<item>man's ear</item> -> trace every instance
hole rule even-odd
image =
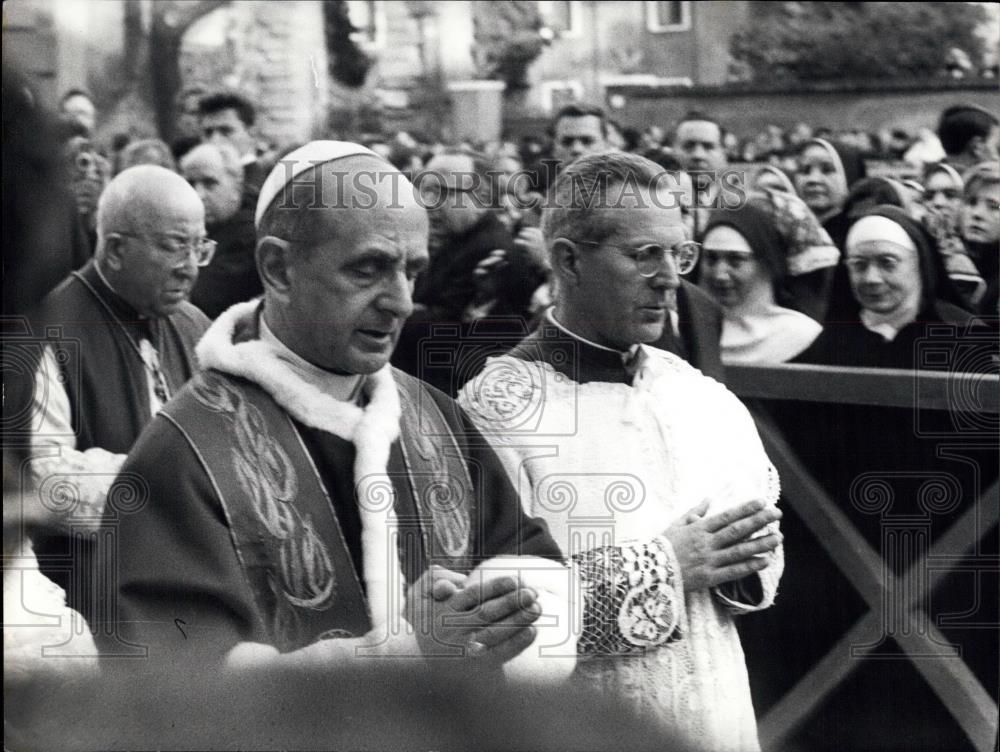
[[[265,287],[273,291],[280,296],[287,296],[291,287],[290,272],[292,249],[288,242],[274,237],[266,236],[257,243],[255,257],[258,273]]]
[[[565,283],[574,286],[579,284],[580,271],[579,267],[580,253],[580,247],[574,242],[560,236],[551,243],[550,258],[554,271]]]
[[[107,268],[115,272],[121,271],[124,267],[125,263],[124,256],[125,248],[125,244],[121,236],[114,234],[108,234],[103,240],[103,257]]]

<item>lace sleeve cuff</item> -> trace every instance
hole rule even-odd
[[[628,542],[620,546],[610,546],[593,549],[573,557],[582,586],[584,605],[583,632],[578,644],[578,652],[582,654],[611,654],[636,653],[681,638],[680,629],[684,612],[684,595],[679,568],[671,546],[665,538],[656,537],[646,542]]]

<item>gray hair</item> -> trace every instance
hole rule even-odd
[[[227,143],[202,143],[189,150],[180,160],[181,170],[188,163],[202,154],[209,152],[213,152],[219,155],[225,171],[231,176],[242,182],[244,173],[239,154],[233,146]]]
[[[473,171],[472,184],[477,208],[499,209],[499,199],[496,189],[496,179],[495,159],[479,151],[461,146],[448,146],[433,156],[462,156],[468,158],[471,162]],[[425,170],[417,176],[417,185],[433,173]]]
[[[572,162],[561,171],[541,212],[541,229],[548,246],[558,237],[599,242],[606,240],[615,230],[601,210],[616,207],[627,188],[632,191],[637,187],[654,190],[670,183],[660,183],[667,172],[653,161],[631,153],[616,151],[609,151],[584,156]]]
[[[171,151],[168,145],[160,139],[149,138],[130,143],[120,152],[119,159],[118,172],[137,165],[146,164],[157,165],[176,172],[176,165]]]

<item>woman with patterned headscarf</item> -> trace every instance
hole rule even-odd
[[[923,209],[922,222],[935,241],[944,263],[947,274],[961,294],[966,309],[976,311],[983,298],[987,285],[961,235],[958,226],[960,212],[963,202],[964,180],[955,168],[946,162],[928,166],[924,173]]]
[[[804,143],[797,156],[794,182],[797,192],[830,236],[835,246],[842,251],[849,221],[843,213],[843,206],[852,185],[866,175],[864,162],[860,152],[848,146],[819,138],[813,138]],[[813,298],[823,304],[807,313],[821,322],[827,320],[827,310],[834,278],[834,269],[830,267],[814,272],[797,281],[812,290]]]
[[[754,177],[753,186],[754,190],[773,190],[792,194],[796,194],[796,190],[792,181],[782,169],[773,165],[767,164],[761,166]]]

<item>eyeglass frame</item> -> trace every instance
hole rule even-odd
[[[183,258],[178,257],[173,263],[174,267],[184,266],[193,254],[195,256],[196,266],[203,268],[210,264],[217,249],[218,242],[204,236],[193,242],[185,241],[178,249],[168,251],[159,244],[155,244],[158,250],[166,254],[178,255],[182,247],[186,252]],[[116,231],[108,234],[142,240],[149,240],[149,236],[121,231]],[[200,252],[198,247],[210,249],[206,252]]]
[[[676,269],[676,273],[680,276],[685,276],[693,271],[697,266],[703,244],[692,240],[682,240],[669,248],[657,243],[644,244],[638,247],[623,246],[605,242],[578,240],[571,240],[571,242],[600,247],[608,247],[627,252],[628,257],[636,264],[639,275],[645,279],[650,279],[656,276],[664,266],[664,262],[668,257],[672,259]],[[654,270],[645,274],[640,267],[641,262],[630,253],[640,252],[651,247],[662,248],[664,252],[663,259],[659,262]],[[694,247],[690,267],[682,271],[676,256],[678,246]]]

